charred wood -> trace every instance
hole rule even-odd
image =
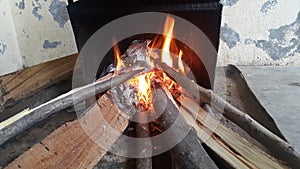
[[[148,121],[148,116],[149,112],[147,111],[140,111],[142,112],[137,112],[135,115],[136,123],[137,121],[136,128],[136,137],[139,138],[147,138],[151,136],[149,125],[150,124],[145,121]],[[142,145],[136,145],[141,147],[139,149],[145,150],[141,152],[140,156],[145,158],[137,158],[136,161],[136,169],[152,169],[152,149],[152,145],[146,141],[142,143],[140,144]]]
[[[158,87],[155,91],[154,95],[153,104],[155,111],[163,111],[163,113],[159,119],[161,128],[165,130],[170,128],[170,127],[175,124],[178,126],[172,128],[172,133],[169,139],[174,139],[183,138],[175,147],[170,150],[172,162],[172,168],[176,169],[183,168],[189,169],[204,168],[218,168],[210,158],[204,149],[199,141],[197,136],[195,130],[190,127],[186,122],[183,117],[179,112],[178,108],[170,93],[164,87],[160,88]]]

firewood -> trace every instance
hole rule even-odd
[[[181,114],[180,114],[177,106],[171,95],[166,88],[156,88],[154,93],[153,104],[155,111],[163,111],[163,113],[158,120],[162,129],[167,129],[171,130],[172,134],[167,138],[168,140],[177,139],[184,136],[182,140],[176,146],[170,150],[172,161],[172,168],[176,169],[177,168],[195,169],[198,168],[218,168],[211,159],[203,148],[197,137],[196,133],[193,129],[191,130],[190,126],[186,122]],[[170,126],[175,125],[175,119],[180,118],[176,122],[176,127],[169,128]],[[188,134],[185,133],[188,132]]]
[[[90,137],[94,138],[99,138],[106,146],[113,145],[120,135],[126,128],[128,125],[128,119],[119,114],[117,107],[111,99],[105,93],[98,101],[99,105],[95,104],[79,119],[65,124],[60,127],[41,141],[32,147],[12,162],[6,167],[7,169],[14,168],[79,168],[77,169],[86,168],[93,168],[108,151],[104,148],[95,143]],[[108,129],[108,124],[116,130],[116,133]],[[88,136],[85,130],[91,131]],[[101,114],[104,118],[100,118]]]
[[[0,99],[0,113],[9,108],[17,104],[20,100],[24,99],[53,84],[61,81],[66,79],[72,75],[77,57],[77,54],[58,59],[41,64],[31,67],[25,69],[17,72],[0,77],[0,92],[1,90]]]
[[[240,136],[232,130],[219,122],[193,100],[185,96],[181,96],[176,98],[177,102],[183,107],[179,110],[185,118],[187,122],[195,128],[197,132],[199,139],[203,141],[206,145],[229,164],[235,168],[288,168],[284,164],[269,155],[256,146],[252,144]]]
[[[73,105],[73,104],[77,104],[89,98],[94,95],[105,91],[111,87],[115,86],[124,82],[135,76],[145,70],[143,69],[141,70],[136,70],[113,77],[109,78],[103,78],[103,80],[92,83],[85,86],[74,89],[70,91],[39,106],[32,109],[27,109],[8,119],[0,123],[0,145],[1,145],[10,139],[16,136],[32,126],[37,123],[45,119],[53,114],[57,112]]]
[[[300,166],[300,157],[299,155],[290,144],[286,142],[276,135],[257,122],[247,114],[241,111],[230,104],[214,93],[212,90],[203,88],[194,82],[184,77],[173,69],[164,63],[158,60],[155,60],[155,64],[163,70],[168,76],[174,80],[191,94],[196,97],[200,98],[199,104],[202,103],[207,103],[223,113],[223,115],[243,129],[250,135],[270,150],[275,157],[281,160],[286,162],[290,165],[296,166]]]
[[[147,121],[148,121],[148,117],[149,113],[148,111],[140,111],[142,112],[137,112],[135,115],[136,123],[137,121],[136,128],[136,137],[139,138],[146,138],[151,137],[149,123],[143,123]],[[146,150],[141,152],[141,157],[145,156],[147,157],[141,158],[137,158],[136,161],[136,169],[152,169],[152,156],[151,158],[152,152],[152,145],[146,141],[140,144],[142,145],[136,145],[141,147],[138,149],[144,150]]]

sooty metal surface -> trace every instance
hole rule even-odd
[[[90,36],[103,26],[108,23],[123,16],[135,13],[146,12],[160,12],[172,14],[187,20],[198,27],[206,35],[213,45],[217,52],[218,49],[221,17],[222,6],[218,0],[189,0],[184,2],[164,0],[160,1],[156,0],[151,0],[143,2],[135,0],[127,1],[126,2],[118,0],[112,1],[80,0],[81,1],[74,2],[70,1],[68,8],[69,13],[79,50],[81,50],[83,46]],[[209,79],[208,75],[214,78],[215,65],[204,68],[201,60],[191,57],[190,61],[193,72],[198,79],[197,82],[207,88],[212,88],[213,79]],[[119,47],[122,54],[134,39],[130,37],[126,41],[125,39]],[[149,37],[153,37],[153,35],[138,35],[139,39],[142,40],[149,39]],[[217,55],[216,54],[213,60],[215,64]],[[110,63],[101,63],[102,66],[108,64]],[[113,59],[109,59],[104,62],[109,62]],[[83,67],[88,67],[84,65]]]

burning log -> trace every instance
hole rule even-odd
[[[194,96],[199,96],[201,100],[199,100],[199,104],[202,103],[207,103],[211,105],[215,108],[222,112],[224,116],[235,123],[243,129],[250,135],[261,143],[271,151],[272,151],[274,156],[281,160],[286,161],[290,165],[295,167],[300,165],[300,158],[299,154],[295,151],[291,145],[283,140],[250,117],[249,115],[241,111],[230,104],[215,94],[212,90],[206,89],[200,86],[188,79],[184,77],[180,74],[171,68],[166,64],[158,60],[155,60],[154,63],[164,71],[168,76],[174,80],[181,86],[187,90],[188,92]],[[224,112],[223,108],[224,106]]]
[[[32,126],[37,123],[45,119],[51,115],[57,112],[73,105],[73,104],[77,104],[87,99],[96,94],[103,92],[112,87],[120,84],[126,81],[144,71],[144,69],[140,70],[136,70],[126,73],[119,75],[115,77],[104,78],[101,80],[85,86],[74,89],[69,92],[64,94],[41,105],[35,108],[31,109],[27,109],[13,117],[6,120],[0,123],[0,145],[1,145],[10,139],[16,136]]]
[[[177,126],[171,131],[172,133],[168,139],[172,140],[173,139],[178,139],[178,137],[185,136],[181,142],[171,149],[172,168],[185,168],[189,169],[200,168],[217,168],[217,167],[208,155],[201,145],[194,130],[189,131],[190,127],[186,122],[181,114],[180,114],[175,102],[172,97],[167,88],[161,87],[163,88],[156,88],[153,100],[153,105],[156,112],[164,111],[159,119],[161,128],[165,130],[172,126],[175,121]],[[186,135],[186,131],[190,132]],[[180,118],[177,121],[175,119]]]

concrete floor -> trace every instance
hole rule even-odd
[[[241,72],[253,93],[268,113],[274,120],[280,131],[296,150],[300,152],[300,90],[300,67],[259,66],[238,66],[238,68]]]

